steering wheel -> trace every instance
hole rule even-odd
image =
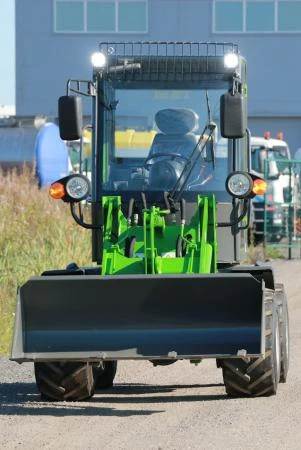
[[[145,161],[144,162],[144,167],[148,167],[147,166],[149,162],[150,161],[156,158],[163,157],[168,157],[172,159],[180,158],[181,159],[187,162],[188,158],[184,156],[179,153],[165,153],[161,152],[163,153],[157,153],[147,157]]]

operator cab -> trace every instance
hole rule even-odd
[[[97,179],[93,196],[95,200],[103,196],[119,194],[125,203],[132,198],[137,200],[143,191],[150,203],[162,200],[164,192],[177,189],[186,200],[195,202],[198,193],[215,194],[218,201],[232,201],[225,188],[225,182],[230,172],[249,170],[246,128],[245,92],[246,84],[246,64],[234,44],[182,43],[142,43],[101,43],[99,52],[93,55],[93,84],[88,86],[89,91],[95,92],[94,115],[96,131],[92,152],[92,179]],[[229,111],[221,111],[221,103],[224,95],[229,95],[234,102]],[[222,133],[227,142],[227,149],[224,153],[217,152]],[[233,133],[233,125],[240,131]],[[236,113],[232,108],[235,102]]]
[[[100,199],[119,196],[123,213],[127,218],[132,201],[140,212],[152,205],[171,211],[179,211],[180,201],[186,202],[186,219],[188,223],[197,212],[199,196],[214,196],[218,203],[217,216],[219,231],[222,240],[236,243],[225,250],[225,256],[220,252],[221,259],[236,260],[240,230],[247,228],[248,220],[242,225],[241,221],[246,216],[253,183],[249,170],[249,144],[247,131],[246,90],[246,62],[239,54],[235,44],[197,43],[102,43],[94,60],[93,81],[87,83],[87,95],[93,96],[91,171],[92,190],[91,197],[93,216],[97,216]],[[61,137],[67,140],[76,139],[81,136],[82,122],[78,119],[79,97],[70,97],[69,92],[81,93],[81,81],[69,80],[67,96],[60,98],[60,123]],[[98,231],[93,231],[96,251],[101,244]],[[228,189],[229,174],[238,172],[233,180],[232,189]],[[180,214],[171,213],[166,219],[180,221]]]

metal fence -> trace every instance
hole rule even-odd
[[[271,175],[271,161],[265,161],[265,170],[264,177],[268,184],[268,188],[263,200],[263,239],[264,245],[277,248],[284,257],[292,258],[301,257],[301,196],[300,187],[301,161],[282,159],[275,159],[274,162],[276,168]]]

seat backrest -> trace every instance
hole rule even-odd
[[[198,140],[197,136],[193,133],[198,127],[198,115],[193,110],[187,109],[164,109],[157,112],[155,116],[156,124],[161,133],[157,133],[152,144],[149,156],[160,153],[178,153],[185,157],[189,157],[196,145]]]

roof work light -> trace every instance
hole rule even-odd
[[[235,53],[226,53],[224,57],[224,64],[225,68],[232,69],[234,69],[238,67],[239,62],[239,58],[237,54]]]
[[[106,57],[104,53],[100,52],[96,52],[91,55],[91,60],[93,67],[97,69],[102,68],[106,65]]]

